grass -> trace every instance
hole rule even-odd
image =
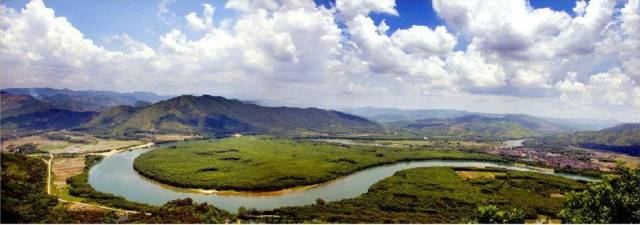
[[[257,191],[276,190],[305,185],[317,184],[350,174],[356,171],[377,165],[411,160],[428,159],[457,159],[500,160],[496,156],[474,153],[466,153],[455,150],[440,150],[424,148],[417,150],[356,145],[346,146],[309,141],[282,139],[275,139],[252,137],[237,137],[218,140],[198,141],[190,142],[148,152],[141,155],[134,161],[134,168],[143,175],[152,179],[175,186],[223,190],[250,190]]]
[[[517,208],[523,210],[529,218],[535,218],[539,215],[546,215],[555,216],[564,203],[565,198],[554,198],[550,197],[552,193],[564,193],[573,190],[586,188],[584,184],[570,179],[549,175],[517,171],[504,171],[504,175],[499,175],[492,179],[485,179],[463,180],[456,172],[456,168],[438,167],[430,168],[417,168],[400,171],[392,176],[381,181],[372,186],[367,193],[353,199],[327,203],[320,201],[316,204],[308,206],[282,208],[265,212],[247,211],[244,216],[254,218],[258,215],[276,215],[280,217],[271,217],[259,222],[278,223],[440,223],[467,223],[477,216],[477,208],[482,205],[492,204],[504,208]],[[461,171],[473,171],[473,168],[466,168]],[[477,172],[488,172],[484,170]]]
[[[67,142],[64,142],[60,143],[45,144],[38,146],[38,149],[44,151],[51,151],[59,149],[63,149],[71,145],[72,144]]]

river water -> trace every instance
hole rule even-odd
[[[217,192],[211,191],[207,192],[190,189],[178,188],[158,183],[141,176],[133,168],[133,160],[142,153],[164,146],[160,145],[138,150],[126,151],[105,158],[89,171],[89,182],[96,190],[121,196],[133,201],[155,205],[161,205],[171,200],[189,197],[198,202],[207,202],[219,208],[234,212],[240,207],[253,208],[260,210],[268,210],[286,206],[301,206],[315,203],[316,199],[321,198],[326,201],[334,201],[356,197],[366,192],[370,186],[383,179],[392,175],[398,171],[411,168],[444,166],[449,167],[494,167],[525,171],[536,171],[542,173],[550,173],[550,171],[490,162],[466,161],[431,160],[410,162],[403,162],[369,168],[329,182],[306,188],[285,190],[276,192]],[[588,177],[565,174],[557,174],[555,175],[581,180],[594,180]]]

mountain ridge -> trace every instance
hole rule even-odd
[[[278,107],[266,107],[247,103],[234,99],[228,99],[218,96],[205,95],[199,96],[183,95],[147,106],[133,113],[116,125],[111,128],[110,132],[114,134],[141,133],[188,133],[207,132],[219,134],[244,133],[259,133],[282,134],[297,132],[324,133],[324,132],[335,133],[354,131],[381,131],[381,126],[376,123],[363,118],[336,111],[313,108]],[[101,127],[96,124],[84,128],[88,129]],[[88,124],[95,123],[90,120]],[[100,114],[95,118],[101,118]]]

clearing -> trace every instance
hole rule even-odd
[[[28,143],[36,144],[38,149],[39,150],[56,154],[63,153],[77,153],[79,154],[106,151],[116,149],[122,149],[138,145],[144,144],[144,142],[136,140],[118,140],[97,138],[89,135],[83,135],[59,132],[50,132],[50,133],[25,137],[14,140],[2,141],[2,150],[7,149],[8,146],[12,145],[17,146]],[[46,137],[54,135],[63,138],[57,139],[53,139]]]
[[[499,172],[479,171],[456,171],[457,175],[461,177],[461,178],[465,180],[480,179],[495,179],[497,175],[498,176],[503,176],[507,174],[504,172]]]
[[[53,184],[59,189],[63,188],[66,184],[66,179],[72,176],[82,173],[84,169],[85,165],[85,160],[83,156],[78,157],[62,158],[54,158],[52,167],[53,177]]]

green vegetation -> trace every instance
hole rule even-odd
[[[113,211],[97,211],[93,210],[85,211],[68,211],[66,205],[58,202],[56,198],[45,193],[46,188],[47,166],[41,159],[27,157],[22,155],[2,153],[2,185],[1,194],[2,198],[1,203],[2,210],[1,223],[115,223],[117,217]]]
[[[569,129],[560,125],[552,123],[543,119],[531,116],[523,115],[484,116],[480,115],[466,115],[461,117],[449,118],[432,118],[413,121],[402,121],[390,123],[389,126],[402,131],[414,133],[420,136],[426,136],[434,138],[447,139],[484,140],[495,140],[518,139],[533,137],[537,137],[548,134],[566,131]]]
[[[88,172],[90,168],[102,159],[102,156],[90,155],[85,156],[85,171],[82,173],[68,178],[66,182],[67,182],[69,188],[68,193],[73,196],[83,198],[84,202],[91,203],[96,203],[102,205],[129,210],[144,211],[150,211],[154,207],[146,204],[129,201],[123,197],[117,196],[107,193],[100,192],[94,189],[88,182]]]
[[[1,202],[2,212],[1,223],[37,223],[42,221],[52,208],[56,206],[57,200],[53,197],[46,194],[46,188],[47,166],[42,160],[34,158],[29,158],[21,155],[1,153],[2,177]]]
[[[586,185],[576,181],[560,177],[529,172],[498,170],[506,173],[493,179],[474,179],[466,181],[456,174],[456,170],[475,170],[472,168],[458,169],[442,167],[417,168],[400,171],[393,176],[385,179],[372,186],[368,192],[356,198],[321,204],[298,207],[288,207],[265,212],[247,211],[239,215],[240,218],[255,218],[261,215],[276,215],[280,217],[266,217],[264,222],[277,223],[300,222],[333,223],[462,223],[476,220],[482,215],[478,210],[479,206],[494,205],[501,209],[508,209],[508,218],[519,219],[523,213],[525,218],[535,218],[539,215],[555,215],[562,207],[565,199],[550,196],[554,194],[583,189]]]
[[[484,206],[480,206],[478,209],[479,215],[476,222],[489,224],[506,223],[523,223],[526,216],[524,212],[516,208],[512,208],[509,210],[500,210],[497,206],[493,205],[488,205]]]
[[[37,145],[36,145],[32,143],[25,143],[27,144],[23,144],[16,146],[11,145],[7,147],[7,150],[10,152],[18,153],[23,154],[29,154],[36,153],[38,152]]]
[[[640,156],[640,124],[633,124],[622,124],[614,127],[601,130],[559,134],[525,142],[525,145],[553,149],[563,148],[567,146],[572,145],[587,148],[609,150],[629,154],[629,155]]]
[[[588,189],[581,192],[573,192],[568,195],[565,207],[560,214],[565,220],[574,223],[616,223],[620,224],[631,223],[640,223],[640,169],[631,169],[622,167],[618,167],[613,175],[606,176],[603,182],[591,184]]]
[[[235,221],[235,216],[223,210],[218,209],[205,203],[195,203],[191,198],[185,198],[187,199],[174,200],[167,203],[150,211],[151,215],[143,214],[135,214],[128,217],[125,223],[168,224],[190,223],[205,224],[220,224]]]
[[[90,123],[87,129],[99,129],[103,127],[114,127],[107,130],[114,135],[127,135],[137,133],[204,133],[216,136],[222,136],[235,133],[301,134],[307,133],[314,134],[328,132],[335,133],[359,131],[382,131],[381,127],[377,124],[363,118],[339,112],[314,108],[267,107],[246,103],[236,100],[206,95],[200,96],[183,95],[148,106],[132,114],[125,119],[120,116],[114,116],[122,121],[116,124],[103,122]],[[119,114],[126,116],[127,112],[122,110]],[[104,118],[98,115],[97,119]]]
[[[134,168],[139,172],[149,178],[177,186],[223,190],[276,190],[298,186],[322,183],[372,166],[410,160],[429,159],[455,159],[500,160],[497,156],[488,155],[477,153],[466,153],[455,150],[414,149],[392,148],[358,145],[338,145],[309,141],[302,141],[253,137],[239,137],[219,140],[197,141],[152,151],[140,155],[134,162]]]

